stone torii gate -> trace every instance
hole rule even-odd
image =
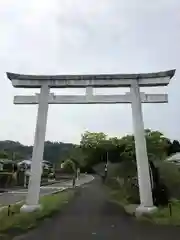
[[[32,159],[31,174],[28,189],[26,204],[22,206],[21,210],[28,212],[33,211],[39,208],[39,198],[41,175],[42,170],[41,165],[43,157],[45,136],[48,110],[48,104],[107,104],[130,103],[132,107],[132,112],[135,142],[137,167],[140,199],[141,205],[135,210],[139,213],[146,213],[154,211],[156,209],[153,205],[151,186],[148,160],[143,120],[141,103],[168,103],[168,94],[150,94],[140,93],[140,87],[148,87],[167,86],[175,73],[175,70],[161,72],[141,74],[109,74],[87,75],[61,75],[53,76],[31,75],[26,75],[11,73],[7,73],[7,77],[12,81],[12,85],[17,88],[39,88],[41,89],[40,93],[33,96],[14,96],[14,104],[38,104],[38,111],[35,136]],[[118,87],[130,87],[130,92],[124,95],[93,95],[93,88],[115,88]],[[50,88],[86,88],[86,95],[79,96],[75,95],[63,95],[65,96],[55,95],[50,93]]]

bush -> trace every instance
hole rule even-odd
[[[122,184],[119,184],[117,180],[113,179],[109,180],[111,181],[107,181],[107,185],[110,189],[110,194],[113,200],[119,201],[120,203],[127,204],[138,204],[140,203],[139,198],[139,192],[137,187],[136,186],[132,186],[131,183],[126,182]]]
[[[118,177],[122,179],[126,180],[130,178],[133,178],[137,176],[136,163],[131,161],[123,161],[123,162],[116,164],[109,164],[108,167],[108,177],[110,178],[114,177]]]
[[[49,173],[48,171],[43,171],[42,175],[41,176],[42,179],[45,179],[43,178],[48,179]]]
[[[65,173],[67,173],[71,174],[75,173],[75,165],[73,161],[69,159],[68,159],[64,162],[63,167],[63,169]]]
[[[110,164],[108,168],[108,179],[116,179],[118,185],[119,184],[122,188],[124,187],[128,193],[130,201],[135,201],[135,202],[139,201],[139,191],[137,181],[137,176],[136,163],[132,161],[124,161],[118,164]],[[116,185],[116,183],[113,183],[113,185]],[[112,185],[112,182],[111,183]]]
[[[0,162],[2,170],[0,171],[3,172],[10,172],[8,173],[12,172],[17,171],[17,163],[13,162],[15,161],[7,160],[2,161],[2,159]]]
[[[50,174],[49,172],[48,178],[51,179],[55,179],[55,174],[56,173],[52,172]]]
[[[176,198],[180,199],[180,188],[179,190],[180,182],[180,171],[178,167],[178,166],[173,163],[165,162],[159,162],[156,164],[159,170],[160,178],[161,182],[163,182],[166,186],[168,189],[169,193],[171,197],[172,198]]]
[[[108,176],[107,183],[113,191],[122,191],[121,195],[125,194],[124,195],[123,199],[124,198],[130,203],[138,203],[139,201],[139,189],[137,179],[136,163],[135,163],[131,161],[129,162],[125,161],[119,164],[110,166]],[[180,199],[180,170],[178,166],[173,163],[171,163],[163,161],[154,161],[155,165],[158,169],[159,175],[160,180],[158,188],[156,188],[156,195],[158,189],[158,195],[156,196],[156,200],[158,200],[160,205],[165,204],[165,202],[169,202],[168,201],[169,198],[173,198]],[[162,185],[167,191],[166,195],[167,201],[166,200],[165,198],[165,192],[163,196],[161,192]],[[159,195],[162,195],[161,200]]]
[[[15,180],[14,175],[13,173],[1,172],[0,173],[0,187],[3,188],[9,187],[15,184],[16,184],[16,178]]]

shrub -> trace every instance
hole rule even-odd
[[[41,176],[42,179],[47,178],[48,178],[49,174],[49,172],[47,171],[43,171],[42,175]]]
[[[130,181],[128,182],[119,182],[118,179],[116,179],[110,178],[112,179],[108,179],[106,185],[110,188],[111,196],[112,198],[125,204],[138,204],[140,203],[139,196],[139,190],[137,186],[133,185]]]
[[[161,181],[165,184],[168,189],[169,193],[172,198],[176,198],[180,199],[180,192],[179,188],[180,184],[180,172],[178,166],[173,163],[165,162],[159,162],[156,164],[159,170],[160,178]]]
[[[139,201],[139,189],[137,179],[136,163],[135,163],[131,161],[129,162],[125,161],[117,165],[114,165],[114,167],[110,167],[110,170],[108,176],[107,183],[111,188],[113,190],[120,191],[124,193],[124,197],[128,202],[133,203],[138,203]],[[158,169],[160,181],[159,189],[161,186],[166,185],[163,187],[167,188],[167,198],[173,199],[172,198],[180,199],[180,168],[176,165],[173,163],[171,163],[163,161],[154,161],[155,165]],[[160,192],[158,194],[162,195]]]
[[[63,167],[63,169],[65,173],[67,173],[71,174],[75,172],[75,165],[73,161],[69,159],[68,159],[64,162]]]
[[[15,180],[14,175],[13,173],[1,172],[0,173],[0,187],[3,188],[9,187],[15,184],[16,184],[16,178]]]
[[[136,166],[134,162],[129,161],[125,161],[119,164],[113,164],[108,167],[109,171],[107,180],[107,184],[112,190],[115,198],[121,198],[122,201],[129,203],[139,203],[139,189],[137,184],[136,183],[136,174],[137,176]]]

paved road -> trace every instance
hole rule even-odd
[[[167,240],[171,239],[176,240],[180,240],[180,228],[174,227],[157,226],[144,222],[139,222],[125,214],[123,210],[118,207],[118,206],[108,202],[100,182],[96,179],[91,183],[81,188],[79,193],[72,203],[70,204],[57,216],[44,222],[39,228],[22,237],[15,238],[15,240],[41,240],[39,239],[47,240],[51,239],[56,240],[71,240],[75,239],[84,240],[155,240]]]
[[[0,206],[6,205],[10,205],[20,201],[24,201],[26,197],[27,193],[27,189],[20,189],[18,190],[14,190],[0,194]],[[64,181],[57,183],[51,184],[47,186],[42,186],[40,190],[40,195],[43,196],[49,194],[51,194],[56,191],[60,190],[64,188],[68,188],[72,186],[72,181],[70,180],[66,181]],[[82,175],[76,183],[76,185],[80,185],[90,181],[92,178],[92,176],[84,175]]]

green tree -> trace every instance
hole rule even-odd
[[[68,158],[72,160],[76,165],[76,166],[80,168],[84,168],[86,166],[87,162],[87,156],[80,146],[79,145],[75,145],[72,149],[69,154],[69,157]]]
[[[1,151],[0,152],[0,159],[8,159],[8,153],[3,150]]]
[[[179,141],[175,140],[171,143],[171,141],[169,141],[169,143],[168,156],[178,152],[180,152],[180,145]]]
[[[67,159],[63,164],[63,169],[65,173],[75,173],[76,169],[75,163],[70,159]]]
[[[148,129],[144,131],[146,132],[145,133],[147,145],[147,149],[149,157],[150,158],[153,160],[162,160],[166,158],[168,154],[169,144],[169,139],[166,138],[161,132],[157,131],[152,131]]]
[[[86,131],[82,136],[80,143],[80,148],[82,149],[83,153],[83,154],[87,156],[86,159],[86,166],[89,167],[89,168],[98,163],[101,161],[102,161],[102,147],[101,147],[103,143],[107,138],[107,136],[103,133],[102,132],[98,133],[93,133]]]
[[[99,163],[107,160],[107,155],[110,162],[114,162],[131,161],[136,162],[135,145],[134,135],[127,135],[121,138],[109,138],[103,133],[97,133],[85,132],[82,137],[80,144],[80,148],[82,149],[82,152],[86,154],[86,158],[83,160],[90,166],[92,166]],[[148,157],[152,160],[160,160],[165,159],[168,153],[169,145],[169,140],[161,132],[157,131],[153,131],[149,129],[145,129],[145,134],[147,145]]]
[[[107,139],[107,136],[103,133],[102,132],[96,133],[86,131],[82,136],[81,138],[80,145],[82,149],[96,149],[98,145],[102,143],[103,141]]]

